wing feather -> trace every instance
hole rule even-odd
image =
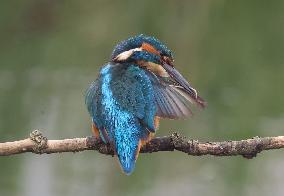
[[[192,101],[189,95],[185,92],[179,89],[183,87],[173,85],[167,78],[160,77],[156,75],[149,71],[148,75],[151,79],[153,86],[155,94],[154,93],[155,98],[155,102],[157,107],[157,116],[164,118],[176,119],[180,118],[184,118],[192,115],[192,112],[190,108],[190,105]]]

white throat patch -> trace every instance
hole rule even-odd
[[[133,52],[138,51],[142,51],[142,50],[141,46],[140,48],[131,49],[127,51],[125,51],[116,56],[113,60],[116,61],[123,61],[128,59],[133,53]]]

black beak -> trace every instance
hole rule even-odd
[[[189,83],[173,66],[168,64],[169,63],[163,63],[163,67],[167,72],[170,76],[173,81],[177,83],[177,85],[181,86],[184,90],[197,104],[203,108],[204,108],[206,104],[204,100],[200,97],[197,94],[197,92]]]
[[[197,98],[197,94],[196,90],[192,87],[191,86],[187,80],[172,66],[165,63],[163,66],[164,68],[173,80],[179,85],[184,88],[187,93],[193,98],[195,99]]]

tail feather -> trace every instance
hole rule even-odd
[[[140,150],[141,147],[152,138],[154,134],[150,132],[145,128],[142,126],[131,126],[121,130],[116,130],[115,133],[115,151],[122,169],[127,175],[129,175],[134,171],[135,167],[135,163],[138,157]]]
[[[123,171],[128,175],[129,175],[134,171],[135,167],[135,163],[138,156],[137,156],[139,152],[140,148],[140,140],[137,136],[137,138],[124,137],[119,141],[114,142],[116,143],[115,148],[117,156],[119,160],[120,165]]]

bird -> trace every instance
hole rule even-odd
[[[129,38],[119,43],[115,46],[110,58],[109,62],[102,66],[96,79],[90,85],[86,92],[85,98],[85,102],[92,121],[92,132],[96,138],[101,138],[105,144],[109,144],[113,146],[115,154],[124,173],[130,175],[134,170],[136,161],[138,157],[141,147],[151,140],[159,127],[160,118],[175,119],[185,118],[192,115],[191,104],[194,104],[202,108],[206,107],[206,103],[197,93],[197,92],[175,67],[173,53],[166,45],[154,37],[141,34]]]

